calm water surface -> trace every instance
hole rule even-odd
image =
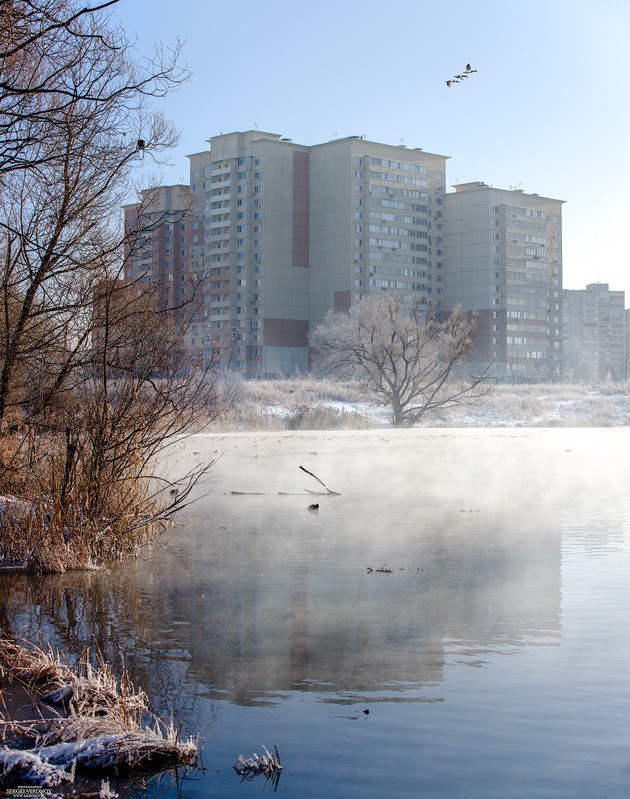
[[[264,778],[241,784],[231,767],[236,758],[276,745],[285,763],[277,794],[299,797],[361,797],[619,799],[630,797],[630,433],[627,429],[523,430],[438,430],[200,436],[176,445],[170,469],[181,474],[194,462],[220,455],[204,495],[176,528],[132,562],[108,572],[39,578],[1,578],[0,627],[25,635],[36,631],[73,653],[95,641],[111,659],[122,651],[135,682],[145,688],[159,710],[183,721],[183,731],[204,738],[203,767],[180,784],[151,783],[145,796],[252,797],[263,792]],[[322,489],[299,465],[316,474],[340,496],[310,497],[304,489]]]

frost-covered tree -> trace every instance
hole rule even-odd
[[[476,318],[458,305],[449,315],[442,315],[434,307],[423,305],[418,301],[408,305],[395,296],[385,294],[369,296],[352,305],[348,312],[330,311],[323,323],[312,332],[309,342],[315,351],[314,367],[319,374],[358,382],[363,390],[391,409],[394,426],[410,427],[419,421],[427,412],[470,402],[486,393],[487,371],[474,377],[454,379],[454,370],[467,362],[473,347],[473,335],[476,325]]]

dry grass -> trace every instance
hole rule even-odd
[[[127,473],[108,482],[105,497],[95,507],[90,503],[96,492],[90,474],[82,469],[81,461],[72,463],[71,469],[67,468],[67,445],[65,433],[45,432],[35,435],[32,430],[18,429],[0,436],[0,568],[35,573],[63,572],[67,570],[96,568],[106,562],[119,561],[136,554],[139,547],[156,528],[157,518],[163,510],[181,500],[168,497],[168,490],[156,491],[152,473],[142,474],[144,466],[128,458]]]
[[[172,722],[164,723],[150,712],[146,693],[133,687],[124,668],[119,678],[101,658],[92,659],[87,650],[73,669],[57,652],[0,637],[0,663],[4,684],[19,682],[42,701],[60,709],[54,718],[6,719],[0,722],[3,740],[10,735],[35,742],[28,755],[40,758],[43,764],[40,771],[51,765],[63,770],[75,763],[78,773],[126,773],[132,771],[158,771],[177,766],[194,764],[199,750],[193,740],[182,740]],[[22,750],[10,749],[12,760]],[[38,770],[29,763],[29,768],[37,779]]]
[[[424,426],[617,426],[630,423],[630,381],[618,383],[608,381],[597,385],[569,383],[543,384],[506,384],[490,385],[488,395],[471,404],[430,414],[420,423]],[[309,377],[282,380],[238,382],[238,400],[212,425],[212,429],[239,430],[360,429],[388,425],[388,419],[369,398],[363,396],[356,385]],[[356,408],[340,406],[336,403],[362,403]]]

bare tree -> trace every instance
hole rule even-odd
[[[77,112],[85,102],[87,118],[92,117],[94,104],[110,111],[111,137],[123,145],[132,160],[141,149],[143,155],[153,152],[160,144],[145,127],[142,113],[150,97],[161,97],[186,78],[186,71],[178,67],[179,43],[169,53],[160,46],[141,68],[131,57],[132,46],[125,33],[109,24],[106,11],[119,1],[113,0],[83,6],[74,0],[0,0],[0,173],[33,169],[56,160],[55,138],[60,134],[63,140],[69,110]]]
[[[129,192],[135,167],[150,156],[157,160],[178,138],[173,126],[151,108],[150,101],[176,86],[186,75],[177,66],[178,47],[171,54],[160,50],[141,67],[134,59],[132,44],[107,16],[108,1],[90,7],[73,0],[0,0],[0,492],[19,493],[46,507],[47,529],[66,547],[80,537],[84,558],[103,558],[123,550],[124,533],[181,504],[206,467],[192,471],[179,493],[164,492],[153,478],[153,459],[170,437],[186,429],[213,406],[214,364],[199,365],[187,352],[186,324],[191,318],[160,300],[160,287],[142,283],[126,285],[119,278],[128,259],[142,243],[143,231],[122,232],[120,209]]]
[[[90,338],[75,329],[94,288],[120,248],[120,235],[115,224],[134,166],[149,154],[158,155],[177,141],[175,129],[158,113],[149,111],[148,100],[176,85],[183,76],[173,61],[150,60],[147,68],[139,68],[131,56],[131,46],[121,31],[112,29],[102,9],[112,3],[103,3],[94,9],[83,8],[71,0],[13,0],[0,5],[0,15],[4,23],[0,40],[0,140],[4,142],[0,147],[0,300],[4,313],[2,360],[0,364],[0,426],[12,401],[11,388],[17,368],[22,368],[34,352],[29,332],[33,318],[45,321],[50,329],[49,341],[62,348],[65,358],[63,374],[71,372],[72,363],[67,361]],[[59,370],[48,381],[58,385]]]
[[[476,323],[475,317],[458,306],[443,319],[434,307],[422,305],[419,301],[407,306],[398,297],[385,294],[369,296],[352,305],[348,312],[330,311],[325,321],[314,330],[310,337],[310,344],[316,350],[315,367],[319,373],[347,380],[358,381],[365,391],[392,410],[393,424],[398,427],[411,427],[430,411],[472,401],[486,393],[484,381],[488,373],[455,382],[453,378],[454,371],[465,363],[473,348],[473,335]]]

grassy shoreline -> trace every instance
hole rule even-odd
[[[391,428],[391,419],[387,408],[377,405],[371,397],[363,396],[355,385],[304,377],[283,380],[251,381],[230,381],[230,400],[228,409],[206,428],[214,432],[355,429]],[[564,383],[527,385],[517,384],[500,384],[491,386],[488,395],[472,404],[428,415],[417,427],[500,427],[523,426],[612,427],[630,425],[630,380],[620,383],[605,382],[597,385]]]

